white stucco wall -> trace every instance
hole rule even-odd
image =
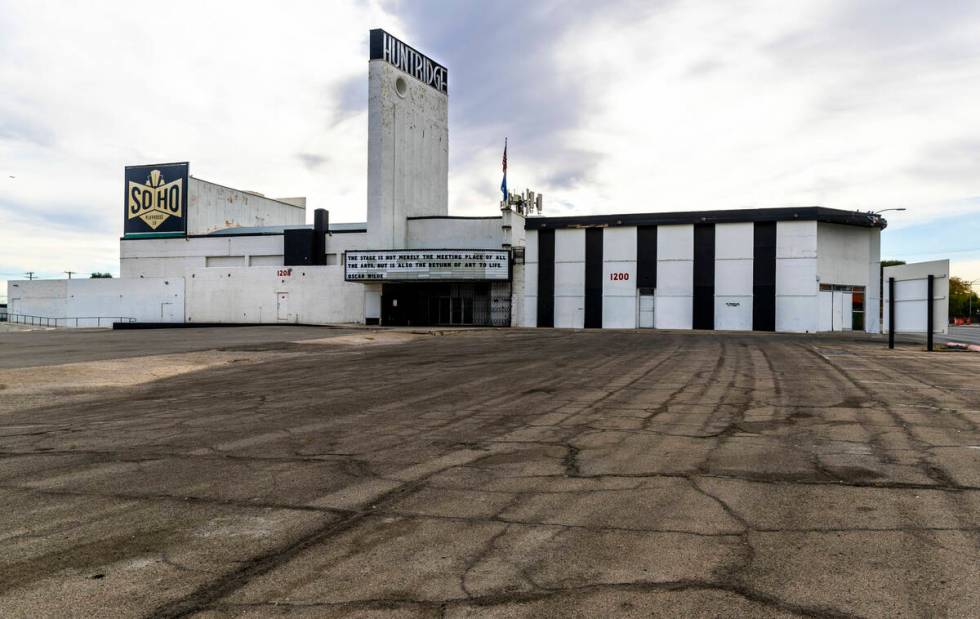
[[[820,222],[817,226],[818,240],[818,251],[817,272],[820,284],[864,286],[866,294],[865,303],[865,331],[873,333],[880,332],[880,229],[840,225]],[[828,323],[827,311],[834,311],[825,301],[821,302],[819,321],[822,326]]]
[[[440,92],[382,60],[369,61],[368,144],[368,226],[371,248],[389,249],[406,247],[406,216],[448,215],[448,96]],[[396,81],[400,76],[408,87],[403,97],[396,92]]]
[[[663,225],[657,227],[657,286],[655,296],[655,329],[691,329],[693,318],[693,253],[694,225]]]
[[[207,266],[207,257],[240,257],[247,266],[253,257],[278,257],[280,261],[283,254],[283,237],[279,235],[259,236],[225,236],[185,238],[133,239],[120,241],[120,274],[122,278],[157,277],[184,277],[187,270]]]
[[[503,242],[502,225],[502,218],[498,216],[482,218],[449,218],[415,219],[407,221],[405,248],[414,249],[493,249],[500,248]]]
[[[775,326],[777,331],[786,332],[814,332],[818,331],[817,230],[817,221],[782,221],[777,223],[776,274],[776,297]]]
[[[187,280],[187,297],[186,316],[188,322],[251,323],[296,323],[315,324],[364,322],[365,309],[365,285],[344,282],[342,265],[293,267],[290,276],[279,276],[279,271],[290,267],[216,268],[192,269]],[[283,319],[279,317],[279,293],[287,294],[285,306],[287,310]]]
[[[72,321],[58,323],[68,327],[92,327],[101,323],[90,318],[112,318],[116,317],[133,318],[142,322],[182,322],[184,317],[184,278],[169,278],[117,279],[82,279],[47,281],[12,281],[10,313],[22,314],[52,318],[89,318],[76,323]]]
[[[947,334],[949,329],[949,260],[939,260],[888,267],[884,268],[884,310],[883,331],[887,332],[890,328],[888,305],[890,299],[888,282],[889,278],[895,278],[895,333],[926,333],[928,306],[928,277],[931,273],[934,277],[933,304],[933,333]]]
[[[524,327],[537,327],[538,275],[538,230],[526,230],[525,245],[524,292],[522,322],[518,323]]]
[[[636,277],[637,239],[636,227],[617,227],[603,229],[603,273],[602,324],[603,328],[637,328],[637,300]],[[629,279],[611,279],[613,273],[625,273]]]
[[[753,281],[754,223],[735,223],[715,225],[715,330],[752,330],[753,322]]]
[[[281,266],[283,262],[283,235],[268,235],[217,236],[199,237],[121,240],[120,245],[121,278],[158,277],[186,277],[188,270],[205,267],[258,266]],[[334,253],[337,265],[341,264],[343,251],[355,249],[365,249],[367,245],[367,233],[335,233],[326,235],[325,252],[329,255]]]
[[[867,290],[867,297],[865,311],[865,319],[866,331],[872,333],[881,333],[881,298],[882,294],[881,283],[881,266],[880,239],[881,231],[878,227],[870,230],[869,244],[871,248],[869,254],[869,282]]]
[[[872,236],[871,231],[875,229],[826,223],[821,222],[817,224],[818,248],[817,273],[820,283],[859,286],[866,286],[870,285],[869,268],[872,252]]]
[[[217,230],[238,226],[301,225],[305,223],[305,206],[297,206],[298,199],[291,199],[295,204],[283,202],[191,177],[189,185],[188,197],[187,234],[207,234]]]
[[[555,315],[554,326],[558,328],[584,328],[585,284],[585,229],[557,229],[555,233],[555,270],[554,303]]]
[[[12,280],[8,282],[8,313],[49,318],[62,318],[67,316],[67,284],[69,280]]]

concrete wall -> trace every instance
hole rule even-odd
[[[406,247],[406,216],[448,215],[448,96],[438,91],[382,60],[374,60],[369,63],[368,159],[368,228],[371,248],[389,249]],[[398,79],[403,79],[407,91],[402,95],[395,90]]]
[[[939,260],[884,268],[884,329],[886,333],[891,327],[889,319],[888,305],[890,300],[888,282],[889,278],[895,277],[896,320],[895,333],[926,333],[928,305],[928,275],[934,275],[933,308],[933,329],[935,333],[948,334],[949,324],[949,260]]]
[[[817,227],[818,239],[818,262],[817,273],[820,284],[865,286],[865,331],[873,333],[880,332],[880,228],[863,228],[820,222]],[[822,326],[828,322],[827,313],[827,303],[825,299],[822,304],[819,318]]]
[[[314,324],[363,322],[365,311],[365,285],[344,282],[342,266],[292,267],[292,275],[280,277],[279,272],[286,267],[218,268],[204,268],[191,270],[187,279],[187,297],[186,316],[188,322],[253,323],[299,323]]]
[[[869,239],[870,249],[868,258],[869,282],[866,293],[865,320],[865,330],[870,333],[881,333],[881,282],[880,229],[874,228],[869,231]]]
[[[817,273],[820,283],[859,286],[866,286],[870,285],[869,268],[872,251],[870,229],[821,222],[817,224],[818,245],[819,249],[817,265]]]
[[[715,330],[752,330],[753,322],[753,281],[754,223],[736,223],[715,225]]]
[[[830,283],[867,286],[866,329],[874,333],[877,329],[877,286],[880,231],[873,229],[792,221],[777,223],[776,278],[776,331],[811,332],[821,330],[818,272],[833,279]],[[749,331],[753,328],[753,301],[754,223],[716,224],[715,229],[715,329]],[[664,225],[658,226],[657,287],[655,292],[654,327],[662,329],[691,329],[693,316],[693,225]],[[635,227],[610,227],[603,230],[603,326],[609,328],[636,328],[638,324],[638,300],[636,286],[637,233]],[[584,327],[584,261],[585,229],[559,229],[555,231],[555,327]],[[524,276],[524,300],[520,326],[536,326],[538,255],[538,232],[527,230]],[[629,279],[610,279],[611,273],[626,273]]]
[[[144,322],[183,322],[185,290],[183,278],[145,278],[141,279],[88,279],[45,281],[23,281],[12,282],[10,312],[50,318],[72,318],[125,317]],[[98,322],[91,320],[78,321],[78,327],[96,326]],[[77,325],[72,321],[62,324],[72,327]]]
[[[327,235],[325,241],[325,251],[328,255],[335,254],[338,256],[338,265],[343,264],[339,258],[345,251],[352,250],[362,250],[368,248],[368,237],[367,233],[336,233]]]
[[[693,318],[693,225],[664,225],[657,228],[657,285],[655,297],[655,329],[691,329]]]
[[[283,252],[283,237],[279,234],[258,236],[225,236],[186,238],[136,239],[120,240],[120,274],[122,278],[157,277],[184,277],[187,270],[207,266],[210,258],[234,259],[245,265],[274,258],[281,264]],[[220,261],[213,260],[214,265],[219,265]]]
[[[635,227],[606,228],[603,232],[603,276],[602,327],[607,328],[637,328],[637,297],[636,280],[637,234]],[[610,279],[613,273],[626,273],[629,279]]]
[[[585,284],[585,229],[560,229],[555,231],[555,267],[554,305],[555,311],[554,326],[560,328],[584,328]]]
[[[776,330],[782,332],[816,332],[818,328],[818,314],[817,247],[818,239],[816,221],[782,221],[777,223],[776,276]]]
[[[12,280],[8,282],[8,313],[49,318],[62,318],[67,316],[67,285],[69,280]]]
[[[537,327],[538,277],[538,230],[527,230],[525,241],[524,290],[522,321],[518,324],[524,327]]]
[[[497,216],[485,218],[455,218],[417,219],[407,221],[405,243],[404,248],[415,249],[496,249],[501,247],[503,241],[502,218]]]
[[[190,178],[188,195],[188,234],[207,234],[217,230],[238,226],[301,225],[305,224],[305,206],[297,206],[300,199],[291,198],[292,204],[260,196],[195,178]]]

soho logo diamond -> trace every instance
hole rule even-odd
[[[187,227],[188,195],[190,189],[189,165],[185,163],[167,163],[138,166],[127,166],[125,172],[125,189],[124,202],[125,216],[124,235],[128,237],[149,235],[158,236],[180,236],[186,234]]]
[[[128,219],[140,218],[151,228],[155,230],[171,216],[182,217],[182,207],[183,179],[181,178],[166,182],[161,171],[153,168],[150,172],[145,184],[130,181],[128,185]]]

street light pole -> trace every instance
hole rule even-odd
[[[890,211],[904,211],[908,210],[904,207],[898,207],[894,208],[888,208],[876,211],[873,211],[873,214],[879,214]]]

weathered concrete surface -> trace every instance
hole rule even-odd
[[[31,393],[31,401],[7,400],[0,416],[0,617],[65,616],[333,617],[708,616],[971,616],[980,605],[980,355],[888,349],[868,339],[698,333],[517,331],[478,331],[436,336],[266,328],[153,332],[37,332],[0,335],[1,392]],[[134,376],[102,378],[96,368]]]

